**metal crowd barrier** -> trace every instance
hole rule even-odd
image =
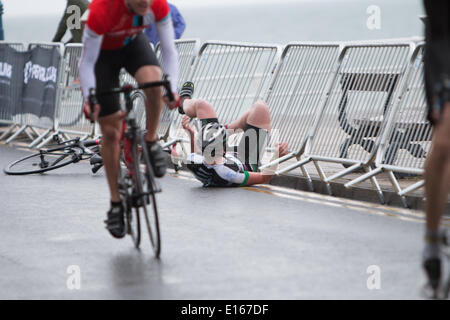
[[[329,183],[358,169],[367,170],[373,160],[380,142],[385,116],[396,99],[414,47],[412,43],[390,44],[358,45],[349,45],[344,47],[341,54],[338,72],[335,74],[331,89],[327,96],[324,106],[320,111],[320,117],[311,140],[311,145],[305,152],[305,158],[292,165],[277,172],[279,174],[301,167],[310,162],[314,163],[320,177],[327,185],[329,194],[333,194]],[[339,163],[347,168],[327,177],[319,162],[321,161]],[[373,186],[377,191],[381,202],[384,202],[382,191],[376,179],[372,176],[371,181]]]
[[[44,117],[26,113],[21,113],[21,128],[13,135],[6,140],[6,144],[12,142],[18,135],[22,133],[26,133],[26,130],[29,129],[37,136],[35,139],[31,139],[32,141],[28,147],[32,148],[46,138],[52,131],[55,132],[56,130],[56,110],[58,107],[56,105],[54,114],[49,117],[45,116]],[[56,101],[58,101],[60,92],[61,85],[61,81],[63,77],[63,71],[62,73],[64,63],[63,59],[64,45],[60,43],[29,43],[28,50],[38,47],[51,49],[52,48],[57,48],[60,55],[60,59],[56,84]],[[39,132],[35,129],[41,129],[45,132]]]
[[[221,122],[229,122],[235,119],[259,99],[265,99],[270,107],[272,120],[272,129],[277,131],[279,141],[287,141],[290,147],[291,153],[275,162],[281,163],[296,157],[296,162],[276,172],[281,175],[299,167],[309,180],[309,174],[304,167],[308,162],[313,162],[321,179],[326,182],[331,195],[330,182],[359,169],[367,172],[344,186],[350,187],[369,178],[383,203],[383,194],[375,176],[382,172],[387,172],[395,191],[402,196],[423,186],[423,179],[402,190],[397,180],[397,173],[422,175],[426,155],[430,148],[432,128],[425,119],[426,104],[424,94],[423,71],[423,44],[416,46],[408,41],[340,45],[335,43],[289,43],[283,51],[278,46],[212,41],[204,43],[199,50],[199,40],[177,40],[176,44],[179,56],[180,68],[179,86],[187,80],[193,81],[196,87],[194,97],[208,100],[212,103]],[[61,64],[58,80],[57,109],[54,119],[25,115],[14,115],[10,108],[0,107],[0,123],[10,125],[0,138],[6,138],[21,126],[7,141],[11,141],[21,133],[25,133],[34,142],[29,146],[42,145],[51,131],[67,134],[89,135],[93,133],[93,127],[81,114],[81,94],[77,79],[81,45],[67,45]],[[179,132],[181,116],[175,111],[164,110],[158,133],[172,143],[180,140]],[[319,162],[335,162],[346,167],[327,177]],[[145,125],[144,95],[137,103],[141,125]],[[24,44],[0,42],[0,46],[6,46],[25,51]],[[41,44],[29,46],[58,47],[62,53],[62,44]],[[130,75],[122,74],[120,80],[135,82]],[[160,50],[156,47],[157,57],[161,59]]]
[[[426,118],[427,112],[427,107],[425,95],[423,68],[423,64],[424,44],[419,44],[415,50],[409,68],[409,73],[406,85],[403,89],[398,103],[392,108],[386,124],[386,128],[375,162],[376,168],[344,185],[349,188],[382,172],[387,172],[394,190],[402,198],[404,206],[407,207],[405,195],[423,186],[425,181],[421,180],[402,190],[398,182],[396,175],[400,173],[414,175],[423,175],[423,171],[426,156],[431,147],[432,127]]]
[[[214,107],[221,122],[230,122],[247,109],[256,101],[265,97],[270,84],[271,77],[282,53],[281,46],[276,46],[215,41],[211,41],[203,44],[190,79],[195,85],[194,97],[208,100]]]
[[[61,92],[59,99],[57,111],[57,132],[63,135],[71,134],[80,136],[84,139],[94,135],[94,125],[89,122],[91,121],[86,120],[82,111],[83,99],[79,79],[79,65],[83,47],[82,44],[69,44],[65,46],[64,59],[64,65]]]
[[[21,91],[16,89],[18,87],[10,85],[10,90],[11,91],[2,96],[0,111],[0,124],[9,125],[8,129],[0,135],[0,140],[6,139],[9,136],[14,133],[14,130],[21,127],[21,114],[16,112],[19,106],[13,105],[14,97],[21,96]],[[15,42],[10,42],[0,41],[0,48],[5,48],[4,50],[12,49],[21,52],[26,51],[26,45],[23,43]],[[8,55],[12,62],[12,66],[14,69],[14,64],[15,58]],[[6,72],[5,67],[7,66],[3,66],[3,72]],[[27,132],[30,139],[34,138]]]
[[[193,65],[200,49],[200,39],[187,39],[185,40],[176,40],[175,42],[178,53],[179,65],[179,74],[177,86],[179,89],[185,81],[189,80],[189,77],[192,72]],[[158,129],[159,134],[166,140],[169,145],[180,139],[175,138],[175,139],[169,137],[169,130],[172,123],[178,123],[179,114],[177,110],[169,110],[165,105],[160,118],[160,123]],[[156,51],[157,57],[163,67],[164,63],[162,56],[159,42],[156,47]]]
[[[325,44],[291,43],[286,46],[281,57],[278,70],[274,77],[272,84],[266,99],[270,109],[272,125],[272,138],[276,135],[276,140],[288,143],[290,154],[260,168],[287,161],[295,157],[299,159],[305,149],[307,141],[310,137],[317,121],[318,111],[322,106],[334,75],[338,67],[340,48],[339,44]],[[312,181],[307,171],[301,168],[312,190]]]
[[[185,40],[176,40],[175,43],[179,59],[179,70],[178,87],[180,87],[183,82],[186,81],[188,76],[191,72],[192,65],[198,53],[200,42],[198,39],[187,39]],[[158,128],[158,134],[162,140],[168,140],[169,129],[174,117],[176,117],[177,112],[169,109],[164,105],[160,118],[160,122]],[[135,109],[137,114],[137,118],[142,128],[145,128],[146,121],[145,110],[145,95],[140,95],[136,102]],[[121,77],[121,83],[130,83],[135,84],[136,82],[134,78],[124,70],[122,70]],[[154,50],[161,65],[164,64],[161,53],[159,43]]]
[[[195,85],[194,98],[205,99],[213,105],[218,117],[222,123],[228,123],[235,119],[243,112],[251,107],[254,102],[265,97],[282,51],[280,46],[271,45],[239,43],[220,41],[208,41],[202,45],[192,73],[189,78]],[[174,137],[180,134],[181,122],[182,117],[177,117],[171,127],[170,137]],[[236,143],[242,134],[232,136],[231,141]]]

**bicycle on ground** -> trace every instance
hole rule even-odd
[[[79,137],[65,141],[60,141],[58,136],[54,136],[54,140],[58,143],[56,145],[52,145],[19,159],[11,163],[4,168],[4,172],[9,175],[23,175],[43,173],[60,168],[61,168],[73,163],[77,163],[83,160],[89,160],[92,167],[91,169],[94,174],[104,165],[99,154],[100,139],[96,139],[83,141]]]

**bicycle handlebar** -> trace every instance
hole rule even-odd
[[[160,81],[149,82],[141,84],[135,85],[127,85],[117,88],[115,88],[101,92],[97,93],[95,89],[91,88],[89,91],[89,102],[92,113],[94,110],[94,105],[98,103],[97,97],[104,96],[113,94],[124,93],[129,93],[137,90],[144,89],[152,87],[163,86],[166,90],[166,94],[171,102],[175,101],[175,98],[171,90],[171,84],[168,75],[164,75],[162,80]]]

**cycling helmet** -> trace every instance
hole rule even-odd
[[[226,147],[227,131],[225,127],[216,122],[212,122],[214,123],[209,123],[204,126],[201,131],[201,135],[198,136],[201,140],[199,144],[202,149],[203,154],[207,148],[207,153],[214,157],[215,155],[215,151],[218,150],[225,151]]]

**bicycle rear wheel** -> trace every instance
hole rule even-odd
[[[119,170],[119,191],[120,191],[126,219],[127,223],[127,233],[131,236],[134,246],[138,249],[140,245],[141,235],[140,221],[139,212],[139,208],[133,205],[133,186],[132,179],[129,174],[126,165],[121,163],[121,166]]]
[[[137,190],[140,197],[140,207],[144,216],[146,223],[151,245],[155,254],[156,258],[159,258],[161,250],[161,240],[159,222],[155,193],[155,186],[153,182],[153,173],[147,149],[143,135],[136,137],[138,141],[133,147],[133,162],[134,174]],[[140,162],[144,162],[144,166],[141,167]]]
[[[78,161],[81,159],[82,150],[74,147],[69,148],[67,147],[59,150],[52,149],[51,151],[41,150],[38,152],[24,157],[11,163],[6,167],[4,168],[4,172],[9,175],[21,175],[41,173],[56,169]]]

